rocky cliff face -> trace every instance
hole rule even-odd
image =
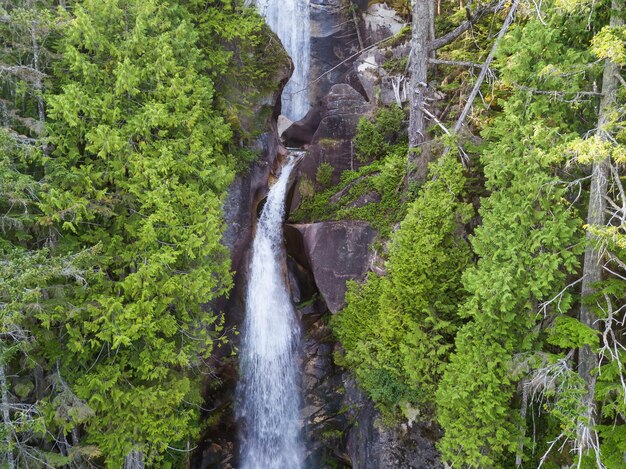
[[[343,308],[347,281],[363,279],[375,262],[370,247],[377,234],[368,223],[356,220],[317,221],[311,219],[309,223],[285,224],[287,255],[284,270],[302,325],[302,426],[307,448],[306,466],[310,468],[335,467],[374,468],[441,468],[434,445],[437,431],[413,421],[389,429],[382,425],[378,412],[366,396],[362,394],[350,373],[335,364],[333,356],[342,351],[328,325],[328,317]],[[227,225],[224,242],[231,249],[233,269],[236,273],[235,286],[228,300],[217,306],[226,312],[228,327],[239,327],[245,310],[243,303],[251,243],[259,207],[265,196],[273,172],[286,153],[286,146],[305,147],[307,154],[296,172],[287,203],[288,212],[296,210],[300,202],[300,185],[304,179],[315,180],[317,170],[323,162],[332,166],[331,182],[336,185],[343,171],[358,168],[362,163],[355,159],[352,142],[359,118],[374,111],[377,102],[393,101],[396,97],[382,64],[391,57],[402,58],[403,50],[394,44],[391,53],[383,47],[374,47],[359,55],[360,50],[400,31],[402,24],[398,16],[384,4],[375,4],[367,10],[367,1],[353,2],[358,8],[342,0],[311,0],[312,85],[310,95],[314,106],[304,119],[290,126],[280,140],[276,121],[280,107],[277,93],[264,97],[258,105],[273,106],[272,116],[265,124],[265,130],[255,144],[262,157],[247,174],[238,177],[231,187],[224,207]],[[237,376],[236,361],[225,353],[214,358],[223,384],[216,389],[205,389],[205,395],[214,409],[206,414],[211,423],[192,466],[199,468],[237,467],[235,428],[232,412],[232,398]],[[276,73],[276,91],[281,90],[290,72],[290,63]],[[361,206],[378,202],[375,194],[366,194],[356,202]],[[373,58],[375,67],[363,66]]]
[[[309,94],[311,102],[315,103],[325,96],[333,85],[340,83],[348,83],[358,88],[360,86],[354,72],[350,58],[357,54],[364,46],[363,29],[361,11],[367,8],[367,0],[350,1],[340,0],[310,0],[311,20],[311,78],[313,82]]]

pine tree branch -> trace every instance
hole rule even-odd
[[[593,97],[603,97],[603,93],[594,91],[572,91],[572,92],[552,90],[542,90],[525,86],[517,83],[513,83],[513,86],[518,89],[525,91],[528,91],[534,94],[546,95],[550,95],[561,98],[566,102],[572,102],[586,96]],[[567,96],[571,96],[575,96],[571,99],[563,99]]]

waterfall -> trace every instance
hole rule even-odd
[[[290,156],[277,181],[270,190],[258,224],[253,246],[253,253],[246,299],[246,313],[240,357],[241,373],[238,390],[241,450],[241,469],[299,469],[302,464],[302,453],[299,434],[300,401],[298,384],[297,353],[299,330],[291,300],[285,284],[281,260],[284,255],[283,247],[282,226],[288,180],[296,162],[295,158]]]
[[[295,69],[282,94],[282,114],[293,121],[299,120],[305,116],[309,109],[310,105],[308,93],[310,81],[309,75],[310,71],[310,21],[309,0],[256,0],[256,4],[268,25],[280,39],[285,49],[294,63]]]

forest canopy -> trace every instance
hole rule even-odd
[[[213,349],[226,341],[222,316],[204,305],[227,293],[232,284],[228,251],[221,243],[223,197],[237,170],[248,164],[245,156],[233,151],[235,138],[244,132],[234,122],[222,91],[224,76],[236,81],[244,71],[231,63],[232,45],[239,41],[251,51],[267,32],[262,19],[254,12],[229,2],[184,2],[120,0],[91,0],[76,2],[28,1],[2,3],[2,128],[0,136],[0,207],[2,211],[0,298],[2,313],[0,368],[3,416],[0,449],[7,467],[85,467],[98,463],[117,468],[136,460],[151,466],[166,466],[186,460],[187,449],[200,432],[201,387]],[[269,71],[260,70],[250,83],[260,82]]]

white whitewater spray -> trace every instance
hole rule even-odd
[[[282,225],[288,180],[296,161],[292,156],[282,170],[281,175],[270,191],[259,221],[253,245],[253,254],[246,300],[246,314],[240,359],[241,373],[238,389],[241,450],[241,469],[299,469],[302,463],[299,416],[300,405],[297,350],[299,330],[291,300],[286,287],[280,260],[284,256],[282,232]]]
[[[282,94],[282,114],[293,121],[299,120],[305,116],[309,109],[310,105],[308,93],[310,82],[310,19],[309,0],[256,0],[256,4],[268,25],[280,39],[285,49],[294,63],[295,69]]]

